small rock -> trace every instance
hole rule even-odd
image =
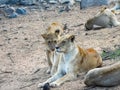
[[[81,0],[76,0],[76,2],[81,2]]]
[[[58,1],[62,4],[65,4],[70,2],[70,0],[60,0]]]
[[[93,6],[108,5],[106,4],[108,4],[108,0],[81,0],[80,5],[81,9],[87,8]]]
[[[11,38],[8,38],[8,40],[11,40]]]
[[[1,43],[0,46],[3,46]]]
[[[65,11],[69,12],[71,9],[71,7],[70,6],[66,6]]]
[[[5,29],[2,31],[6,32],[9,30]]]
[[[72,5],[76,2],[73,0],[60,0],[58,1],[62,4],[67,4]]]
[[[19,26],[18,29],[23,28],[23,26]]]
[[[88,33],[85,33],[85,35],[88,35]]]
[[[19,1],[20,0],[8,0],[7,4],[17,4]]]
[[[114,39],[116,36],[113,36]]]
[[[7,13],[9,15],[13,13],[14,11],[15,13],[15,8],[14,7],[6,6],[4,10],[6,14]]]
[[[60,12],[61,12],[65,11],[64,7],[61,7],[59,11]]]
[[[14,39],[18,39],[16,36]]]
[[[19,0],[19,4],[22,5],[35,5],[37,2],[37,0]]]
[[[26,40],[28,40],[28,38],[23,39]]]
[[[26,9],[22,8],[17,8],[16,11],[16,13],[23,15],[26,15],[27,13]]]
[[[17,13],[14,12],[6,17],[10,18],[15,18],[19,15]]]
[[[52,4],[57,4],[57,1],[55,0],[49,0],[49,3]]]
[[[7,53],[8,56],[12,54],[13,53]]]

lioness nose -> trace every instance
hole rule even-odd
[[[56,49],[59,49],[59,47],[56,47]]]

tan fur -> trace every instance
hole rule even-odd
[[[94,25],[101,26],[99,27],[106,28],[111,28],[111,27],[120,25],[120,21],[119,23],[115,15],[115,11],[113,10],[108,9],[108,8],[105,7],[103,8],[92,18],[88,20],[87,21],[85,24],[85,29],[88,30],[94,29]]]
[[[120,83],[120,61],[112,65],[100,68],[93,69],[91,70],[86,74],[84,83],[88,86],[112,86],[119,85]]]
[[[63,27],[63,25],[57,22],[52,22],[54,23],[51,23],[49,27],[46,29],[46,33],[55,33],[55,31],[59,30],[60,31],[59,35],[60,35],[64,32]]]
[[[75,36],[73,35],[66,35],[62,37],[58,40],[56,47],[56,52],[59,53],[59,62],[57,71],[53,76],[43,83],[41,83],[37,86],[40,87],[41,87],[46,83],[50,83],[50,86],[54,86],[52,87],[58,86],[67,81],[75,79],[80,72],[86,72],[90,70],[91,69],[98,67],[102,65],[102,61],[101,57],[93,48],[87,49],[83,49],[79,47],[79,46],[74,43]]]
[[[44,38],[46,47],[46,53],[48,62],[49,68],[47,71],[47,73],[51,73],[52,76],[55,72],[56,70],[56,65],[55,62],[56,63],[58,62],[54,61],[54,57],[55,59],[57,54],[55,54],[54,49],[55,51],[55,46],[57,42],[58,39],[63,32],[63,28],[62,25],[57,22],[53,22],[48,28],[46,31],[47,32],[41,35],[43,38]],[[54,64],[55,64],[55,68],[54,65]]]

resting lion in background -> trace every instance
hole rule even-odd
[[[96,68],[91,70],[86,74],[84,83],[88,86],[111,86],[120,85],[120,61],[112,65],[103,67],[101,68]]]
[[[106,28],[110,28],[114,26],[114,27],[120,25],[120,22],[117,20],[114,10],[111,10],[105,7],[101,9],[100,12],[99,12],[92,18],[88,20],[87,21],[85,24],[85,29],[88,30],[94,29],[94,25],[101,26],[99,27]]]

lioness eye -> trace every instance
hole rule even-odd
[[[54,41],[54,43],[57,43],[57,41]]]
[[[50,41],[47,42],[50,43]]]
[[[64,44],[65,44],[65,41],[61,42]]]

